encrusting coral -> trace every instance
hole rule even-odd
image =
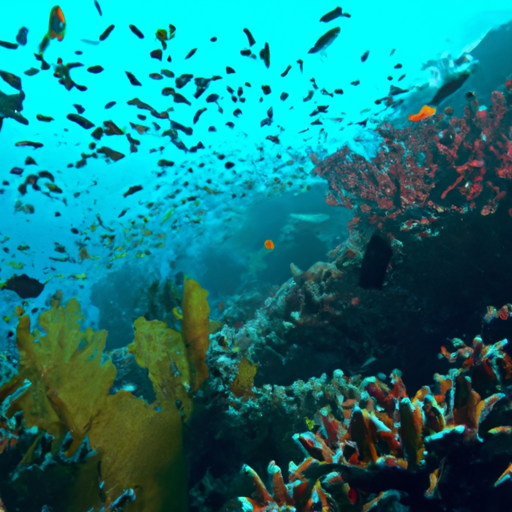
[[[69,468],[67,487],[63,482],[58,502],[50,504],[56,511],[77,512],[108,510],[121,505],[125,511],[161,512],[168,511],[183,512],[187,510],[186,473],[182,442],[182,422],[191,414],[193,394],[208,375],[204,360],[208,343],[208,313],[207,293],[195,281],[185,280],[183,318],[185,326],[182,334],[166,327],[165,323],[138,318],[135,323],[135,342],[130,347],[140,365],[148,369],[157,400],[150,404],[126,391],[110,392],[116,377],[116,368],[104,351],[107,332],[80,329],[83,319],[77,299],[71,299],[64,308],[58,299],[54,300],[51,309],[40,316],[39,321],[44,333],[36,329],[31,333],[29,316],[21,316],[17,332],[17,341],[20,354],[19,373],[0,389],[0,398],[6,421],[13,421],[16,414],[22,413],[23,429],[38,432],[12,476],[13,480],[34,466],[50,475],[67,464]],[[39,503],[32,495],[30,510],[39,510],[47,502],[42,489]],[[5,492],[7,509],[19,506],[11,492]],[[9,488],[10,482],[4,477],[2,491]]]

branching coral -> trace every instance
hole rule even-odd
[[[427,207],[433,213],[454,209],[462,212],[469,208],[479,207],[483,216],[494,212],[498,202],[506,193],[502,190],[504,179],[512,179],[512,146],[510,129],[512,114],[512,93],[495,91],[492,96],[493,110],[478,110],[478,100],[472,96],[463,118],[439,114],[427,120],[402,129],[394,129],[391,125],[385,124],[377,128],[377,132],[384,140],[377,155],[370,161],[344,147],[340,151],[322,161],[314,171],[329,182],[330,190],[326,200],[329,204],[349,207],[360,206],[354,222],[360,221],[360,215],[367,215],[374,222],[385,217],[394,217],[400,213],[415,208]]]
[[[63,489],[60,506],[71,512],[110,509],[123,502],[126,511],[163,512],[169,510],[181,512],[186,510],[186,477],[181,436],[182,420],[179,410],[183,406],[185,416],[190,415],[192,393],[204,379],[205,356],[208,340],[208,306],[205,293],[196,282],[188,280],[184,287],[188,298],[184,306],[184,322],[188,317],[187,346],[180,333],[167,328],[162,322],[148,322],[141,317],[135,324],[136,333],[133,350],[140,365],[148,369],[157,399],[152,405],[126,391],[109,394],[117,373],[111,359],[103,353],[106,337],[106,331],[80,330],[83,320],[77,300],[71,299],[64,308],[55,300],[50,311],[41,314],[39,322],[45,333],[36,330],[31,334],[29,316],[22,316],[16,333],[21,358],[19,374],[0,390],[6,418],[22,411],[26,428],[36,427],[46,439],[51,435],[51,457],[70,462],[73,455],[89,450],[89,456],[76,470],[71,489]],[[40,434],[28,452],[35,453],[35,446],[44,438]]]
[[[312,510],[336,510],[335,501],[340,510],[350,510],[355,501],[362,510],[380,509],[376,505],[390,500],[399,506],[426,507],[430,510],[439,510],[441,487],[453,486],[454,470],[462,456],[471,458],[471,464],[489,465],[491,456],[512,452],[512,427],[495,425],[509,408],[509,403],[503,391],[510,384],[509,357],[503,350],[506,341],[483,347],[479,336],[471,348],[455,340],[458,352],[451,354],[443,347],[442,354],[454,363],[459,355],[464,358],[463,368],[451,370],[448,376],[434,375],[434,386],[423,386],[412,398],[408,397],[399,370],[392,372],[390,386],[375,376],[364,379],[344,377],[340,382],[338,402],[346,417],[340,421],[333,415],[330,407],[325,407],[316,413],[314,430],[293,436],[308,458],[297,469],[293,469],[287,494],[289,500],[286,504],[304,512]],[[251,473],[257,492],[250,498],[238,498],[243,510],[288,510],[276,499],[275,494],[261,489],[260,481]],[[295,479],[313,489],[320,481],[325,497],[315,509],[310,501],[299,506],[296,499]],[[494,467],[486,477],[487,493],[491,492],[493,481],[498,486],[511,478],[512,470],[509,466],[500,478]]]

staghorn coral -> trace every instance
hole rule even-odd
[[[40,467],[35,476],[49,472],[47,478],[60,474],[59,481],[66,482],[54,506],[56,511],[83,512],[87,510],[104,510],[122,506],[127,511],[161,512],[165,510],[180,512],[187,510],[186,475],[182,442],[182,417],[177,406],[182,407],[190,414],[193,389],[199,387],[204,376],[202,355],[207,348],[208,310],[205,293],[196,282],[186,281],[191,297],[184,309],[184,319],[188,317],[197,322],[199,328],[189,325],[189,351],[178,332],[168,329],[162,322],[148,322],[142,318],[137,320],[135,341],[132,348],[138,362],[148,369],[157,400],[150,404],[126,391],[110,392],[116,376],[116,368],[103,352],[106,338],[106,331],[95,332],[89,328],[82,332],[80,326],[83,320],[78,302],[72,298],[64,308],[57,300],[53,302],[51,310],[42,314],[39,321],[46,334],[36,330],[31,334],[29,316],[21,316],[17,336],[21,359],[19,374],[0,389],[0,394],[6,418],[22,411],[24,427],[39,431],[21,463]],[[37,493],[29,497],[32,511],[46,502],[44,488],[38,502]],[[30,473],[19,467],[14,475],[22,473],[30,485]],[[14,501],[12,490],[6,494]],[[2,486],[10,486],[5,478]]]

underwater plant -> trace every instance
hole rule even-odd
[[[207,292],[195,281],[188,279],[184,283],[182,333],[159,321],[135,320],[135,341],[129,348],[138,364],[148,370],[156,398],[151,404],[127,391],[111,392],[117,371],[111,359],[104,351],[107,332],[80,329],[84,320],[77,299],[70,299],[64,307],[61,297],[55,297],[51,308],[39,317],[40,329],[31,330],[29,315],[21,316],[17,330],[17,342],[20,355],[19,373],[0,389],[3,421],[12,426],[12,431],[2,431],[2,446],[10,459],[4,468],[0,492],[8,509],[40,510],[43,505],[51,505],[55,511],[77,512],[108,510],[121,506],[127,511],[161,512],[169,510],[180,512],[187,510],[186,473],[182,441],[182,424],[191,414],[193,396],[209,374],[205,362],[209,331]],[[24,442],[13,443],[14,427]],[[55,483],[41,489],[35,484],[49,481]]]

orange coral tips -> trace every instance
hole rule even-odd
[[[424,105],[418,114],[412,114],[408,116],[408,119],[413,122],[418,122],[432,116],[436,113],[436,109],[427,105]]]
[[[264,245],[268,250],[274,250],[275,248],[274,242],[271,240],[265,240]]]

